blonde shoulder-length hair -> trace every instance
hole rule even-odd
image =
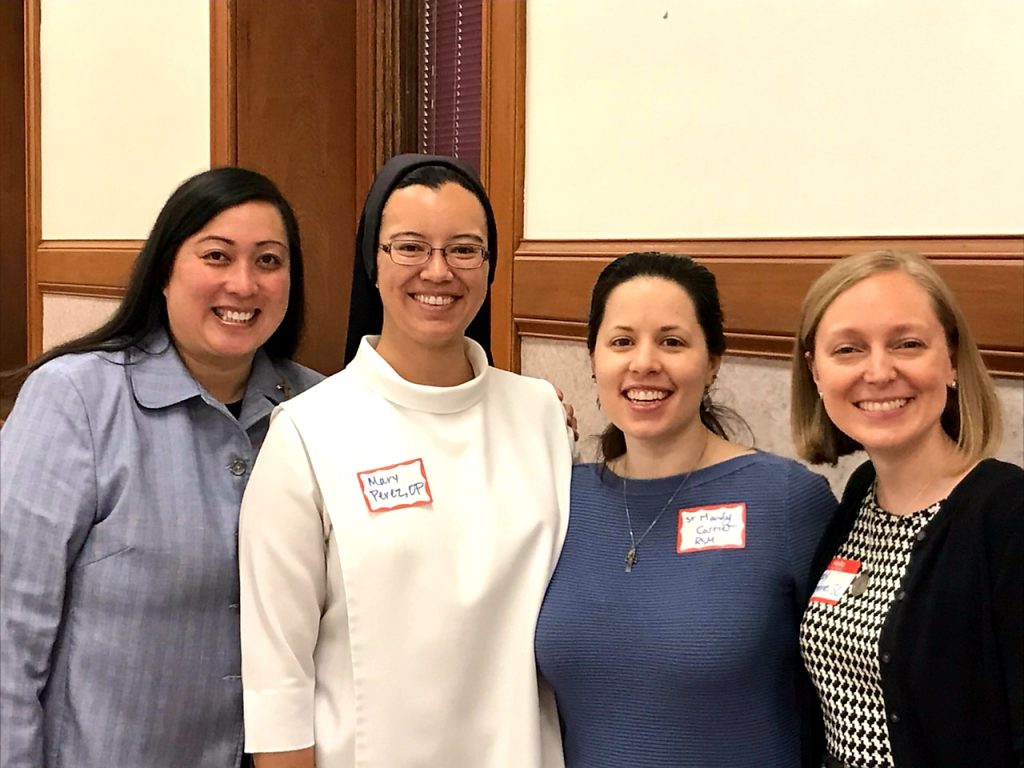
[[[928,293],[943,329],[957,375],[957,388],[947,390],[947,403],[940,420],[945,432],[954,440],[966,467],[995,452],[1001,440],[1001,411],[994,386],[953,292],[928,261],[917,253],[879,250],[852,255],[837,262],[814,282],[802,303],[800,319],[792,360],[791,399],[791,425],[793,438],[798,454],[809,462],[835,464],[838,458],[861,449],[861,445],[836,427],[825,412],[808,364],[814,355],[816,333],[823,314],[838,296],[860,281],[881,272],[904,271]]]

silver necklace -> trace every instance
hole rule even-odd
[[[625,557],[625,573],[631,573],[632,569],[638,562],[638,548],[662,517],[685,486],[693,473],[700,465],[707,447],[708,439],[706,438],[705,443],[694,467],[684,477],[679,485],[648,527],[638,539],[634,537],[626,489],[627,481],[623,476],[622,487],[623,499],[630,541],[630,545]]]

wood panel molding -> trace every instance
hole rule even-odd
[[[211,167],[237,164],[235,40],[235,0],[210,0],[210,67]]]
[[[36,251],[37,278],[40,283],[75,285],[88,289],[100,287],[123,291],[127,283],[133,263],[143,244],[141,240],[86,240],[70,241],[43,241]]]
[[[698,258],[710,257],[747,259],[751,258],[834,259],[862,251],[883,249],[912,250],[930,259],[978,258],[1017,261],[1024,259],[1024,236],[989,236],[977,236],[817,238],[660,239],[538,240],[521,241],[515,256],[576,257],[584,256],[610,259],[633,251],[660,251],[685,254]]]
[[[26,146],[26,186],[27,190],[26,211],[27,220],[26,265],[27,358],[32,359],[40,353],[42,334],[42,301],[37,284],[35,255],[41,240],[41,112],[40,43],[40,0],[26,0],[25,7]]]
[[[494,282],[491,289],[492,353],[496,366],[519,371],[518,335],[513,324],[514,261],[523,233],[523,192],[525,165],[526,0],[484,0],[482,24],[482,84],[481,177],[492,203],[498,231],[498,258]]]
[[[371,185],[377,170],[377,140],[376,99],[375,88],[371,86],[375,81],[376,53],[375,49],[377,16],[378,9],[374,0],[356,0],[355,11],[355,32],[358,43],[355,50],[355,72],[357,85],[355,95],[356,114],[355,129],[355,144],[357,152],[355,160],[355,181],[358,198],[364,198]]]
[[[775,336],[726,332],[727,346],[730,355],[788,358],[791,353],[793,340],[792,336]],[[514,323],[515,329],[521,343],[522,337],[529,337],[581,342],[586,342],[588,330],[587,322],[582,321],[565,321],[528,318],[515,318]]]
[[[365,117],[356,105],[362,87],[355,73],[361,48],[356,16],[357,2],[234,0],[235,53],[237,163],[264,173],[274,180],[294,209],[300,224],[303,245],[306,303],[306,329],[296,358],[323,373],[332,373],[342,367],[353,261],[356,221],[362,199],[357,199],[356,176],[362,150],[357,143],[357,126]]]
[[[513,313],[517,335],[584,339],[591,289],[601,269],[613,258],[632,251],[652,250],[693,255],[716,274],[727,322],[730,353],[774,357],[789,356],[802,299],[809,285],[835,260],[851,253],[880,247],[916,251],[930,258],[958,296],[991,371],[1012,376],[1024,376],[1024,304],[1021,293],[1024,282],[1024,237],[979,237],[836,238],[792,239],[781,240],[523,241],[515,256]]]
[[[40,283],[41,295],[51,295],[56,294],[65,296],[91,298],[120,299],[124,292],[121,288],[101,286],[88,286],[77,284],[47,283]]]
[[[30,261],[33,274],[29,299],[29,336],[30,358],[42,353],[43,326],[43,293],[105,298],[116,298],[121,296],[126,285],[135,259],[142,246],[142,240],[63,240],[59,241],[43,241],[38,244]]]
[[[26,44],[26,3],[11,2],[0,5],[0,123],[0,283],[5,291],[0,306],[0,369],[13,369],[26,363],[26,342],[27,294],[24,289],[26,282],[29,201],[26,150],[26,110],[29,106],[26,96],[26,74],[30,65]]]
[[[416,0],[355,0],[356,46],[355,50],[357,119],[356,128],[356,177],[358,197],[362,199],[368,191],[378,169],[393,155],[417,151],[417,81],[420,31],[420,3]]]

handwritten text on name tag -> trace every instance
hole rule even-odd
[[[376,513],[410,507],[427,505],[433,502],[422,458],[412,460],[376,469],[358,472],[357,475],[367,508],[372,513]]]
[[[681,554],[708,550],[744,548],[746,541],[746,503],[740,503],[684,509],[679,509],[679,522],[677,542],[677,552]]]

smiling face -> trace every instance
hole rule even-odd
[[[826,411],[837,428],[864,446],[868,453],[877,456],[899,454],[932,447],[948,440],[939,421],[947,403],[947,388],[956,378],[946,337],[929,295],[910,275],[901,271],[888,271],[868,277],[837,296],[823,314],[816,332],[813,356],[809,363]]]
[[[699,407],[705,388],[711,385],[721,360],[709,355],[704,334],[697,319],[693,302],[685,290],[673,281],[655,277],[637,277],[619,285],[609,295],[591,359],[600,404],[610,421],[625,434],[627,443],[639,440],[668,445],[702,428]]]
[[[271,336],[284,318],[288,305],[290,283],[289,248],[281,215],[272,204],[253,201],[224,210],[181,245],[175,257],[170,277],[164,289],[171,337],[186,366],[201,382],[205,371],[250,364],[255,353]]]
[[[449,267],[440,249],[434,250],[425,264],[414,266],[396,265],[385,251],[377,251],[378,282],[384,313],[381,341],[390,349],[414,351],[419,347],[434,349],[462,349],[464,332],[482,305],[487,293],[488,264],[471,269]],[[382,213],[379,243],[386,244],[397,238],[423,241],[438,249],[453,243],[487,244],[487,221],[483,206],[473,193],[455,183],[444,183],[437,190],[419,184],[398,189],[389,197]]]

